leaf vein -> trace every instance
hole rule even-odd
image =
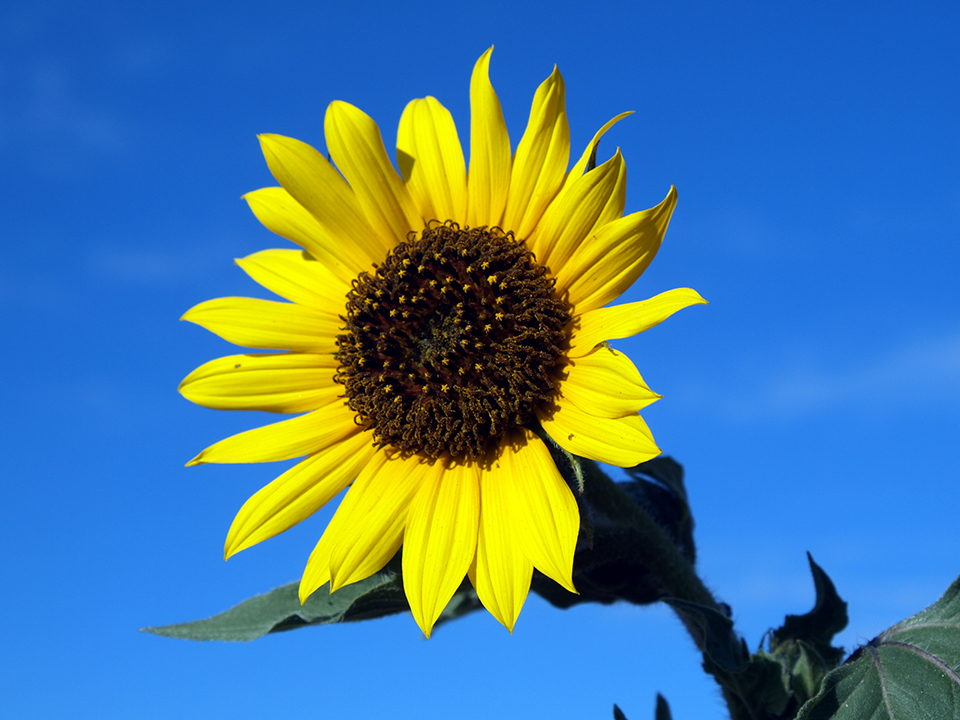
[[[887,641],[882,645],[893,646],[904,649],[919,656],[928,662],[936,666],[956,684],[960,687],[960,674],[953,668],[937,656],[924,649],[912,644],[895,641]]]
[[[890,700],[890,694],[886,674],[884,670],[883,663],[879,653],[875,647],[871,646],[868,649],[876,667],[881,687],[881,693],[884,704],[891,720],[895,720],[895,715]]]

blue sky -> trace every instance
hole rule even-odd
[[[322,116],[328,102],[342,98],[377,119],[390,149],[406,101],[433,94],[450,109],[467,142],[469,74],[479,54],[495,44],[491,72],[514,144],[522,133],[533,92],[557,62],[565,80],[574,154],[612,115],[635,109],[603,139],[601,160],[620,146],[628,166],[628,211],[651,207],[676,183],[680,200],[660,254],[624,301],[688,285],[710,300],[631,341],[618,342],[664,399],[644,412],[660,446],[686,466],[703,577],[733,611],[751,647],[787,613],[805,612],[814,602],[804,551],[826,568],[850,606],[851,624],[839,639],[848,649],[935,600],[959,572],[960,440],[960,167],[957,10],[951,3],[638,3],[518,3],[385,5],[280,3],[26,3],[0,10],[0,205],[3,219],[0,294],[5,340],[2,541],[4,644],[0,688],[11,717],[137,718],[370,717],[608,717],[614,701],[634,720],[652,717],[656,691],[666,695],[678,720],[723,716],[721,703],[681,627],[664,608],[581,607],[564,613],[531,596],[511,637],[486,613],[444,627],[426,642],[410,617],[287,633],[247,645],[189,644],[136,633],[137,628],[208,616],[250,595],[297,578],[331,511],[224,563],[221,546],[232,516],[248,496],[280,472],[276,465],[182,467],[200,448],[264,419],[197,408],[176,394],[178,380],[203,361],[234,352],[225,342],[177,318],[194,303],[222,295],[263,295],[231,260],[282,243],[254,220],[239,196],[272,183],[254,135],[284,133],[323,148]]]

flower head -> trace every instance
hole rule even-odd
[[[471,157],[468,171],[450,112],[432,97],[411,101],[400,119],[396,173],[374,121],[349,103],[333,102],[325,115],[325,135],[332,163],[306,143],[272,134],[259,137],[266,161],[279,184],[244,196],[260,222],[302,248],[266,250],[236,261],[253,279],[289,302],[230,297],[201,303],[182,316],[241,346],[284,352],[228,356],[202,365],[180,384],[183,396],[206,407],[304,414],[227,438],[205,449],[188,464],[263,462],[305,457],[244,503],[227,535],[226,557],[289,529],[350,487],[309,559],[300,586],[301,601],[329,581],[331,592],[379,571],[403,545],[403,585],[416,621],[426,635],[467,574],[486,608],[511,631],[528,592],[534,567],[573,593],[572,564],[580,524],[577,503],[545,443],[552,442],[571,454],[628,467],[660,454],[638,411],[657,399],[628,358],[605,343],[650,329],[680,308],[705,301],[691,289],[672,290],[643,302],[607,307],[641,275],[659,248],[677,200],[674,188],[656,208],[624,216],[625,165],[620,152],[593,168],[598,140],[624,113],[603,126],[568,173],[569,137],[562,78],[556,68],[535,93],[528,126],[514,153],[488,72],[491,49],[478,60],[471,81]]]

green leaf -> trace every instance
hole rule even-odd
[[[808,552],[807,556],[815,583],[816,599],[813,610],[804,615],[787,615],[782,627],[770,634],[769,652],[761,651],[757,653],[774,661],[781,666],[784,686],[791,697],[790,704],[784,707],[791,715],[818,692],[825,676],[839,664],[843,656],[843,650],[832,646],[831,641],[835,633],[847,625],[847,605],[838,595],[832,582],[825,572],[816,564]]]
[[[771,641],[771,652],[777,655],[778,649],[795,641],[802,642],[814,649],[832,669],[839,663],[843,655],[843,649],[832,647],[831,642],[834,635],[846,627],[848,622],[847,605],[839,596],[832,582],[825,572],[814,562],[811,555],[807,553],[808,560],[814,580],[816,596],[815,606],[810,612],[802,616],[792,615],[787,616],[782,627],[774,632]]]
[[[890,628],[858,651],[843,665],[826,676],[819,693],[801,708],[797,720],[913,720],[921,718],[935,720],[960,720],[960,586],[959,577],[938,602],[925,610]]]
[[[147,628],[143,631],[167,637],[196,640],[249,641],[270,633],[293,629],[311,624],[323,624],[379,617],[404,611],[408,606],[396,575],[389,571],[382,571],[362,581],[345,587],[333,594],[329,594],[329,584],[319,589],[301,606],[298,595],[299,582],[290,583],[250,598],[223,612],[210,618],[186,623]]]
[[[265,593],[249,598],[226,611],[207,619],[179,624],[147,628],[142,631],[167,637],[194,640],[249,641],[271,633],[295,629],[311,625],[358,621],[382,617],[407,611],[409,607],[403,591],[400,576],[389,570],[384,570],[366,579],[344,587],[330,595],[328,584],[319,589],[301,606],[298,596],[299,581],[284,585]],[[457,592],[437,621],[436,625],[480,608],[481,604],[472,588],[466,581]]]
[[[624,470],[634,480],[634,484],[626,484],[624,490],[631,489],[631,496],[672,538],[691,564],[695,563],[695,547],[693,537],[694,524],[685,487],[683,467],[672,458],[667,456],[661,456]]]
[[[745,667],[748,653],[742,642],[733,629],[733,621],[722,613],[712,608],[676,598],[664,598],[664,602],[668,604],[677,612],[688,627],[693,626],[699,629],[704,639],[703,650],[706,659],[713,663],[717,669],[735,674]]]

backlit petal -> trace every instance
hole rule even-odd
[[[342,281],[322,263],[306,252],[286,249],[274,249],[261,251],[235,261],[252,279],[283,298],[314,309],[338,315],[344,312],[349,284]]]
[[[189,374],[180,384],[179,390],[188,400],[205,407],[228,410],[255,410],[285,413],[297,413],[312,410],[329,403],[343,392],[343,387],[332,382],[338,364],[335,356],[303,353],[276,353],[235,355],[220,358],[206,363]]]
[[[357,248],[372,262],[379,262],[393,244],[390,236],[373,232],[363,209],[363,202],[326,158],[312,146],[295,139],[273,134],[262,134],[259,138],[267,164],[277,181],[316,218],[330,237],[338,239],[341,244],[350,244]]]
[[[358,428],[355,434],[303,460],[256,493],[243,505],[233,521],[225,543],[225,559],[245,549],[285,531],[310,516],[330,501],[353,480],[375,452],[371,435]]]
[[[510,142],[500,103],[489,79],[489,65],[492,47],[478,59],[472,74],[470,88],[471,118],[471,151],[468,185],[467,223],[472,227],[500,225],[508,194],[512,163]]]
[[[569,359],[564,369],[566,377],[559,385],[560,394],[586,412],[599,417],[614,418],[632,415],[661,397],[648,387],[631,360],[625,355],[602,343],[598,348],[585,356]]]
[[[467,198],[465,162],[456,127],[450,112],[433,97],[412,100],[402,113],[397,138],[398,166],[422,217],[426,220],[465,222]]]
[[[536,91],[527,127],[514,156],[509,193],[502,223],[504,229],[513,231],[519,239],[528,237],[562,184],[569,159],[569,128],[565,107],[565,86],[557,67]]]
[[[662,453],[656,445],[646,424],[640,415],[633,415],[617,418],[602,418],[586,413],[571,402],[560,397],[551,414],[537,412],[544,429],[556,443],[573,454],[620,467],[632,467]]]
[[[504,442],[497,462],[501,465],[500,469],[509,479],[500,485],[512,521],[511,531],[517,543],[536,568],[568,590],[576,593],[572,578],[573,561],[580,521],[579,510],[572,492],[560,474],[544,443],[531,430],[521,429],[512,434],[511,442]]]
[[[626,180],[626,168],[619,150],[610,160],[577,179],[561,199],[555,200],[548,208],[529,239],[528,244],[540,264],[546,266],[558,281],[565,277],[565,267],[569,259],[595,229],[601,228],[622,215],[625,200]],[[593,243],[591,238],[586,244]]]
[[[471,578],[479,598],[489,612],[511,632],[528,594],[532,578],[533,564],[522,550],[509,511],[508,484],[517,482],[502,462],[493,462],[489,468],[483,468],[480,480],[480,524],[475,564],[471,573]]]
[[[477,463],[463,464],[438,460],[424,478],[422,484],[410,507],[404,538],[404,550],[402,560],[404,589],[414,617],[424,634],[429,638],[434,623],[465,577],[476,553],[480,508],[479,483],[479,467]]]
[[[336,340],[341,322],[336,316],[299,305],[253,298],[229,297],[205,301],[188,310],[181,318],[199,325],[230,342],[244,347],[330,354],[337,353]]]
[[[320,223],[282,187],[269,187],[247,193],[243,197],[259,221],[271,231],[296,243],[322,263],[343,283],[348,285],[361,271],[369,269],[374,260],[364,252],[362,248],[331,235]]]
[[[329,559],[331,591],[363,579],[380,570],[395,555],[403,540],[410,503],[432,468],[417,456],[404,457],[381,450],[378,454],[378,463],[368,465],[348,492],[324,535],[330,535]]]
[[[557,199],[561,198],[565,192],[567,192],[574,182],[582,176],[593,158],[595,163],[597,149],[599,142],[602,137],[611,127],[622,119],[632,114],[635,111],[628,111],[619,114],[610,120],[599,129],[585,149],[581,157],[568,173],[558,194]]]
[[[402,180],[389,160],[377,124],[361,110],[345,102],[335,101],[328,106],[324,121],[325,134],[332,159],[350,185],[367,221],[377,234],[392,246],[405,241],[410,230],[419,232],[424,226],[423,220]]]
[[[567,298],[578,314],[603,306],[620,296],[640,277],[658,251],[676,204],[676,189],[672,187],[665,199],[656,207],[621,218],[602,226],[598,224],[596,232],[583,243],[564,267],[558,279],[558,292],[567,291]]]
[[[350,499],[350,491],[345,495],[333,517],[310,555],[299,585],[299,598],[302,605],[315,590],[330,582],[330,551],[338,540],[337,529],[343,527],[345,519],[350,515],[349,508],[361,498],[362,490],[355,499]],[[378,449],[361,470],[351,489],[359,484],[361,488],[373,477],[377,474],[387,460],[386,453]],[[346,504],[348,511],[342,510]]]
[[[339,398],[330,404],[301,416],[246,431],[224,439],[205,449],[187,464],[188,466],[209,463],[243,463],[270,462],[290,459],[318,452],[355,433],[357,429],[353,414]]]
[[[705,300],[694,290],[687,288],[680,288],[665,292],[647,300],[616,306],[600,308],[586,312],[575,319],[568,356],[573,357],[580,357],[592,351],[596,345],[606,340],[625,338],[638,334],[655,326],[679,310],[695,304],[707,304]]]

